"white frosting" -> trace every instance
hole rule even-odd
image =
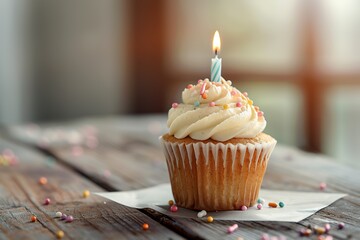
[[[207,78],[203,81],[199,81],[197,85],[185,89],[182,94],[183,103],[176,106],[170,109],[168,115],[168,120],[169,134],[174,136],[179,139],[189,136],[196,140],[200,140],[213,139],[219,141],[226,141],[232,138],[252,138],[263,131],[266,126],[266,119],[262,116],[258,116],[259,109],[254,107],[250,99],[235,88],[231,86],[231,81],[226,81],[222,79],[221,83],[210,82]],[[208,106],[211,102],[215,106]],[[205,93],[205,97],[200,93]],[[242,106],[236,105],[240,103]]]

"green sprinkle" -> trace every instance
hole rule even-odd
[[[282,208],[286,205],[282,202],[279,202],[280,209],[281,208]]]

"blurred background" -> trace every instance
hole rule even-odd
[[[60,121],[91,116],[104,116],[126,114],[143,114],[166,113],[174,100],[179,102],[182,89],[189,83],[196,83],[198,79],[209,77],[212,52],[212,38],[215,30],[219,30],[222,42],[223,78],[230,80],[242,91],[247,91],[256,104],[262,107],[268,122],[266,132],[274,136],[281,143],[298,147],[309,151],[325,153],[344,163],[359,167],[360,145],[360,44],[360,1],[354,0],[221,0],[180,0],[176,1],[114,0],[0,0],[0,124],[6,125],[30,122]]]

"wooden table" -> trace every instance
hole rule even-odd
[[[278,145],[272,155],[262,187],[270,189],[313,191],[318,193],[320,182],[327,182],[326,192],[341,192],[349,195],[299,223],[215,221],[208,223],[200,219],[187,220],[168,217],[150,209],[137,210],[114,203],[93,195],[87,198],[82,198],[82,193],[86,188],[92,192],[101,191],[118,191],[142,188],[169,181],[165,161],[158,142],[158,136],[166,131],[165,116],[128,117],[93,119],[84,119],[79,121],[37,125],[11,126],[3,129],[0,134],[0,153],[9,154],[13,152],[17,159],[12,165],[3,158],[0,162],[0,239],[55,239],[57,231],[62,230],[65,234],[64,239],[234,239],[240,237],[247,239],[260,239],[263,232],[273,236],[284,236],[288,239],[299,239],[299,230],[311,224],[322,226],[329,221],[332,227],[331,234],[335,239],[360,239],[360,171],[343,166],[323,156],[303,152],[296,149]],[[75,220],[71,223],[66,223],[54,217],[57,210],[73,216]],[[239,224],[239,229],[232,234],[226,234],[226,228],[235,223]],[[344,222],[346,225],[344,230],[336,230],[337,222]],[[39,177],[47,177],[48,183],[44,185],[38,183]],[[146,232],[142,228],[142,223],[148,223],[150,227]],[[38,220],[34,223],[29,220],[32,215],[36,215]],[[43,205],[46,197],[51,198],[51,204]],[[317,239],[317,235],[312,235],[310,239]]]

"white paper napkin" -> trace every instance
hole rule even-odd
[[[258,210],[255,206],[250,208],[246,211],[228,211],[208,212],[208,216],[210,215],[216,219],[221,220],[259,221],[275,221],[298,222],[310,216],[321,209],[328,206],[335,201],[347,195],[346,194],[336,193],[310,192],[302,192],[284,191],[268,190],[262,189],[259,196],[264,199],[265,203],[262,209]],[[187,218],[197,218],[197,211],[181,208],[176,212],[169,211],[168,201],[173,198],[170,184],[162,184],[153,187],[130,191],[94,193],[100,196],[129,207],[138,208],[151,208],[169,216]],[[267,202],[279,202],[281,201],[285,203],[285,207],[281,208],[269,208]]]

